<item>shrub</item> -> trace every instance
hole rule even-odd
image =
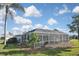
[[[28,38],[28,42],[29,46],[32,46],[30,47],[35,48],[35,44],[40,41],[39,40],[39,39],[37,34],[35,33],[31,33],[30,37]]]

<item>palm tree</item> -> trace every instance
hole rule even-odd
[[[13,19],[13,15],[9,10],[9,8],[12,8],[16,10],[16,9],[21,11],[24,12],[25,12],[23,7],[19,4],[15,3],[10,4],[8,3],[3,3],[5,4],[0,4],[0,9],[5,8],[5,12],[4,21],[4,45],[6,45],[6,26],[8,14],[10,14],[10,15]]]

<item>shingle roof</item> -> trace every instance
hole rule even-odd
[[[65,33],[60,31],[55,29],[55,30],[43,29],[35,29],[28,32],[33,32],[42,33],[40,32],[45,33],[52,33],[57,34],[55,33],[60,34],[67,34]]]

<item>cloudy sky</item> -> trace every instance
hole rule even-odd
[[[79,13],[79,4],[61,4],[57,3],[56,5],[56,3],[52,4],[54,3],[50,4],[44,4],[46,3],[42,4],[32,4],[28,3],[30,4],[26,3],[24,3],[19,5],[22,5],[24,7],[25,11],[25,13],[22,12],[18,10],[14,10],[13,8],[9,8],[9,11],[12,12],[13,16],[14,16],[12,20],[10,17],[8,17],[7,22],[7,32],[11,32],[16,33],[17,32],[18,33],[22,33],[22,32],[31,30],[36,28],[47,29],[51,29],[49,30],[56,29],[57,29],[64,32],[69,33],[68,30],[69,32],[68,26],[67,28],[67,24],[70,24],[72,21],[72,16],[74,16],[74,15]],[[2,15],[5,15],[5,8],[4,8],[0,10],[0,34],[4,33],[3,32],[3,28],[4,20],[3,22],[4,16]]]

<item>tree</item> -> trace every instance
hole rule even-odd
[[[78,40],[79,38],[79,15],[74,16],[72,18],[73,20],[71,24],[68,24],[69,29],[70,27],[70,32],[76,32],[78,34],[77,38],[78,36]]]
[[[39,38],[37,34],[35,33],[31,33],[30,37],[28,39],[28,44],[33,48],[35,48],[36,43],[39,42]]]
[[[13,3],[11,4],[7,3],[3,3],[5,4],[0,4],[0,9],[5,8],[5,12],[4,19],[4,45],[6,45],[6,26],[8,15],[9,14],[13,19],[13,15],[9,10],[9,8],[12,8],[16,10],[16,9],[21,11],[24,12],[24,8],[19,4]]]

